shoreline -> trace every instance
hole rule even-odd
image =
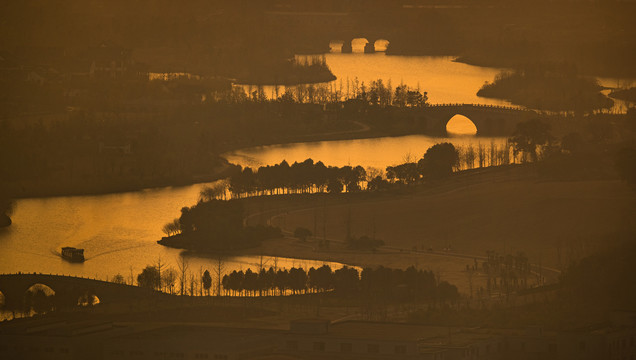
[[[172,181],[166,180],[151,180],[141,184],[110,185],[99,190],[89,191],[83,189],[71,191],[66,191],[55,189],[51,189],[28,193],[24,195],[16,196],[15,199],[42,198],[73,196],[94,196],[123,193],[169,187],[182,187],[211,182],[224,179],[223,173],[232,165],[223,155],[243,149],[264,146],[281,145],[310,142],[368,139],[387,137],[396,137],[414,135],[426,135],[406,130],[389,132],[374,130],[362,123],[355,122],[359,127],[358,129],[316,134],[297,134],[274,139],[264,139],[252,144],[246,143],[236,143],[221,150],[217,155],[224,163],[224,169],[189,180]],[[10,184],[14,187],[21,187],[21,184]],[[35,183],[33,188],[40,184]]]

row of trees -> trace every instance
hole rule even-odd
[[[374,268],[366,268],[361,271],[353,267],[344,266],[334,271],[329,265],[306,270],[301,267],[288,269],[283,269],[272,267],[254,271],[250,269],[236,271],[223,275],[224,267],[222,262],[211,272],[202,268],[195,274],[190,271],[188,261],[183,258],[178,264],[178,271],[159,262],[148,266],[137,275],[136,282],[138,286],[173,294],[195,296],[278,296],[320,293],[331,293],[339,297],[363,297],[368,300],[396,302],[429,300],[442,301],[455,301],[459,296],[456,286],[441,280],[431,271],[419,270],[412,266],[405,270],[388,268],[381,266]],[[123,276],[118,274],[111,281],[117,283],[127,283]]]
[[[362,295],[387,300],[415,300],[422,299],[455,300],[459,295],[455,286],[439,279],[432,271],[419,270],[412,266],[405,270],[382,267],[364,269],[360,272],[355,268],[347,266],[334,270],[328,265],[307,270],[300,268],[283,269],[272,267],[258,271],[250,269],[236,271],[223,275],[224,267],[221,259],[212,272],[201,268],[198,275],[192,274],[187,259],[181,258],[178,264],[178,270],[168,267],[159,260],[156,264],[147,266],[137,275],[136,282],[138,286],[173,294],[187,295],[248,296],[277,296],[326,292],[332,292],[339,296],[351,296]],[[125,284],[126,280],[119,274],[112,278],[112,282]]]
[[[354,268],[345,266],[334,271],[326,264],[319,268],[310,268],[307,272],[303,268],[281,269],[276,270],[272,267],[255,272],[250,269],[244,271],[235,271],[224,276],[222,280],[223,288],[226,295],[241,296],[301,294],[332,291],[339,296],[351,296],[356,295],[371,296],[388,300],[410,300],[427,299],[452,300],[458,297],[457,287],[446,282],[440,282],[431,271],[418,270],[414,267],[410,267],[406,270],[385,268],[381,266],[377,268],[366,268],[361,272]]]
[[[487,277],[487,290],[490,295],[492,290],[499,289],[506,292],[507,295],[512,291],[520,289],[524,289],[528,287],[528,278],[532,276],[532,268],[528,258],[523,252],[518,252],[514,255],[509,254],[505,256],[499,254],[493,251],[487,251],[487,260],[482,264],[482,268]]]
[[[378,190],[395,183],[411,183],[428,178],[435,179],[447,177],[459,167],[459,153],[451,143],[442,143],[429,148],[422,159],[417,163],[405,163],[400,165],[386,167],[386,179],[376,172],[368,172],[361,166],[352,167],[348,166],[338,167],[326,166],[321,162],[314,163],[313,159],[308,159],[300,163],[296,162],[290,166],[285,160],[277,165],[260,167],[254,172],[249,166],[237,172],[229,179],[229,190],[233,197],[240,198],[245,196],[288,193],[303,193],[322,192],[339,193],[344,191],[353,192],[365,189],[372,190]],[[220,196],[221,192],[204,189],[201,197],[209,197],[211,193]]]
[[[546,148],[552,146],[554,140],[550,133],[550,125],[538,119],[533,119],[518,124],[515,131],[505,144],[497,144],[493,141],[487,146],[483,145],[459,147],[447,142],[436,144],[429,148],[421,159],[416,162],[409,161],[395,166],[388,166],[384,173],[375,169],[365,169],[360,166],[353,167],[349,166],[338,167],[326,166],[321,161],[315,162],[311,159],[290,165],[285,161],[275,165],[260,167],[255,171],[248,167],[238,171],[230,178],[228,187],[232,196],[237,198],[254,195],[294,193],[329,192],[333,193],[359,191],[364,189],[377,190],[388,188],[393,184],[412,184],[428,179],[441,179],[461,169],[469,169],[481,167],[506,165],[517,162],[539,161]],[[213,197],[218,198],[226,194],[217,183],[214,188],[205,189],[201,196],[207,198]]]
[[[216,287],[216,294],[220,294],[220,276],[224,269],[224,262],[221,257],[217,258],[212,273],[207,269],[199,268],[199,274],[195,274],[191,269],[190,264],[187,258],[182,257],[177,260],[177,269],[167,266],[165,262],[162,263],[161,258],[155,264],[146,266],[136,277],[136,282],[137,286],[143,287],[172,294],[187,295],[193,296],[198,295],[202,296],[205,294],[209,295],[214,291],[213,287]],[[115,275],[111,281],[115,283],[133,285],[135,282],[131,271],[129,282],[120,274]],[[214,284],[212,274],[217,281]]]
[[[259,167],[256,172],[247,167],[230,177],[229,184],[229,189],[233,197],[239,197],[253,195],[289,193],[331,192],[338,193],[344,190],[350,192],[361,190],[367,175],[366,170],[360,166],[353,167],[349,166],[338,167],[326,166],[320,161],[316,163],[310,158],[300,163],[296,162],[290,166],[284,159],[279,165]]]
[[[489,149],[479,146],[476,154],[472,146],[460,151],[453,144],[445,142],[430,147],[419,161],[386,167],[385,177],[380,171],[368,171],[360,166],[332,167],[309,159],[289,165],[284,159],[280,164],[259,167],[256,172],[249,167],[242,168],[238,167],[227,181],[218,182],[201,190],[199,203],[192,207],[184,207],[181,211],[181,217],[166,224],[162,229],[171,240],[162,239],[161,243],[170,246],[199,250],[225,249],[251,246],[261,240],[279,235],[274,229],[262,228],[247,229],[243,225],[243,212],[242,203],[235,201],[222,201],[229,189],[232,198],[274,194],[327,192],[331,193],[386,190],[396,186],[412,185],[423,181],[443,179],[460,169],[463,156],[467,168],[472,167],[476,156],[480,166],[509,164],[511,151],[516,156],[537,162],[551,145],[550,125],[536,119],[519,124],[516,131],[502,149],[492,142]],[[565,148],[569,147],[569,141],[564,140]]]
[[[317,84],[304,84],[281,87],[277,85],[273,86],[269,95],[262,85],[255,86],[249,85],[240,86],[236,85],[228,90],[215,91],[210,97],[211,101],[224,103],[267,102],[278,102],[284,104],[318,104],[322,105],[333,104],[358,104],[367,106],[409,108],[417,108],[427,106],[428,97],[427,92],[423,92],[418,88],[413,88],[402,83],[394,88],[390,79],[386,83],[381,79],[374,80],[367,84],[356,77],[352,80],[347,79],[343,81]],[[307,68],[311,69],[321,65],[313,62]]]

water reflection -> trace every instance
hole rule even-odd
[[[103,279],[112,279],[118,273],[128,281],[134,280],[145,266],[156,264],[159,259],[167,267],[176,268],[182,251],[165,247],[155,243],[164,235],[161,230],[164,224],[179,216],[181,207],[191,206],[198,201],[200,191],[207,183],[181,187],[172,187],[125,193],[94,196],[76,196],[18,200],[12,226],[0,232],[0,273],[32,272],[70,275]],[[224,258],[225,271],[256,269],[262,264],[281,268],[322,266],[324,262],[282,258],[247,256],[236,256]],[[60,248],[64,246],[71,246],[85,249],[86,262],[80,264],[67,262],[60,257]],[[192,271],[198,273],[199,269],[212,269],[216,263],[216,259],[197,256],[187,256]],[[341,264],[331,263],[332,267],[338,268]]]
[[[277,164],[286,159],[287,163],[300,162],[310,158],[316,161],[320,161],[329,166],[355,166],[360,165],[366,168],[384,169],[388,166],[393,166],[404,162],[405,156],[417,159],[421,158],[428,148],[438,143],[445,142],[450,142],[460,149],[470,146],[474,147],[495,145],[501,147],[506,143],[506,138],[492,137],[458,136],[440,138],[422,135],[410,135],[407,136],[349,140],[327,141],[287,144],[255,147],[232,152],[222,155],[230,162],[244,166],[254,167]],[[469,127],[465,124],[460,127],[460,131],[465,131]]]
[[[454,57],[410,56],[389,56],[382,52],[363,54],[364,44],[361,51],[352,54],[330,53],[325,55],[327,64],[337,79],[331,83],[335,88],[346,92],[347,88],[355,79],[368,85],[373,81],[382,79],[386,85],[390,81],[393,88],[401,84],[427,92],[430,104],[464,103],[509,106],[514,106],[509,102],[502,100],[478,97],[476,93],[485,82],[492,81],[501,69],[480,67],[454,62]],[[275,93],[273,86],[265,86],[265,93],[269,96]],[[342,41],[333,41],[331,45],[332,49],[341,46]],[[280,88],[281,94],[285,90]],[[383,41],[379,39],[376,44]],[[302,60],[303,56],[297,56]]]
[[[607,89],[600,91],[605,95],[610,95],[611,91],[614,89],[630,88],[636,83],[636,79],[630,78],[625,79],[615,78],[598,78],[599,84]],[[611,98],[614,102],[614,106],[610,110],[610,112],[615,113],[626,113],[630,107],[634,107],[636,103],[632,103],[621,99]]]

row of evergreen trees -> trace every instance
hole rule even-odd
[[[229,188],[234,197],[257,194],[306,193],[327,191],[334,193],[345,191],[351,192],[361,190],[367,175],[366,170],[360,166],[353,167],[349,166],[338,167],[326,166],[320,161],[316,163],[311,158],[300,163],[296,162],[290,166],[284,159],[279,165],[259,167],[256,172],[249,167],[240,170],[230,177]]]
[[[412,266],[405,270],[382,267],[374,268],[366,268],[360,272],[355,268],[345,266],[334,271],[327,264],[319,268],[311,268],[307,271],[302,268],[280,269],[276,270],[272,267],[255,272],[248,268],[245,272],[236,270],[222,278],[222,284],[226,295],[243,296],[301,294],[332,291],[339,296],[352,296],[356,295],[371,296],[388,300],[419,300],[423,299],[452,300],[458,297],[457,287],[446,282],[441,282],[437,279],[432,271],[419,270]]]
[[[240,198],[245,196],[269,194],[327,192],[334,193],[359,191],[364,189],[373,190],[379,190],[396,183],[403,184],[411,184],[426,178],[442,178],[450,175],[459,165],[459,153],[451,143],[441,143],[431,147],[417,163],[408,162],[397,166],[389,166],[386,170],[386,180],[380,175],[369,178],[366,170],[361,166],[352,167],[348,166],[338,167],[326,166],[320,161],[316,163],[311,159],[290,165],[285,161],[272,166],[263,166],[254,171],[249,167],[235,172],[229,179],[229,190],[233,197]]]

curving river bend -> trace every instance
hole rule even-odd
[[[0,229],[0,273],[29,272],[55,273],[104,279],[119,274],[129,279],[131,273],[135,276],[147,265],[156,263],[159,258],[173,268],[181,251],[164,247],[155,242],[163,236],[161,229],[165,223],[179,216],[181,207],[196,204],[202,184],[181,187],[172,187],[105,195],[20,199],[12,217],[14,224],[8,228]],[[392,80],[394,86],[402,82],[414,87],[419,86],[427,91],[431,103],[477,103],[498,105],[507,104],[502,101],[478,98],[474,93],[486,81],[491,81],[499,69],[477,67],[453,62],[452,58],[389,56],[380,53],[371,55],[357,54],[327,54],[327,63],[340,79],[355,78],[367,82],[380,78]],[[458,144],[499,142],[503,139],[494,139],[467,137],[440,139],[417,135],[401,137],[289,144],[245,149],[226,154],[230,161],[246,166],[254,166],[278,163],[285,159],[290,163],[311,158],[329,165],[361,165],[368,167],[382,168],[404,162],[407,158],[419,159],[428,147],[439,141],[451,141]],[[87,260],[82,264],[72,264],[60,259],[59,252],[62,246],[84,247]],[[225,270],[258,268],[261,258],[246,256],[226,260]],[[278,258],[277,267],[321,266],[323,262]],[[192,256],[190,267],[195,273],[201,268],[213,269],[214,260]],[[274,265],[274,258],[264,258],[264,266]]]

